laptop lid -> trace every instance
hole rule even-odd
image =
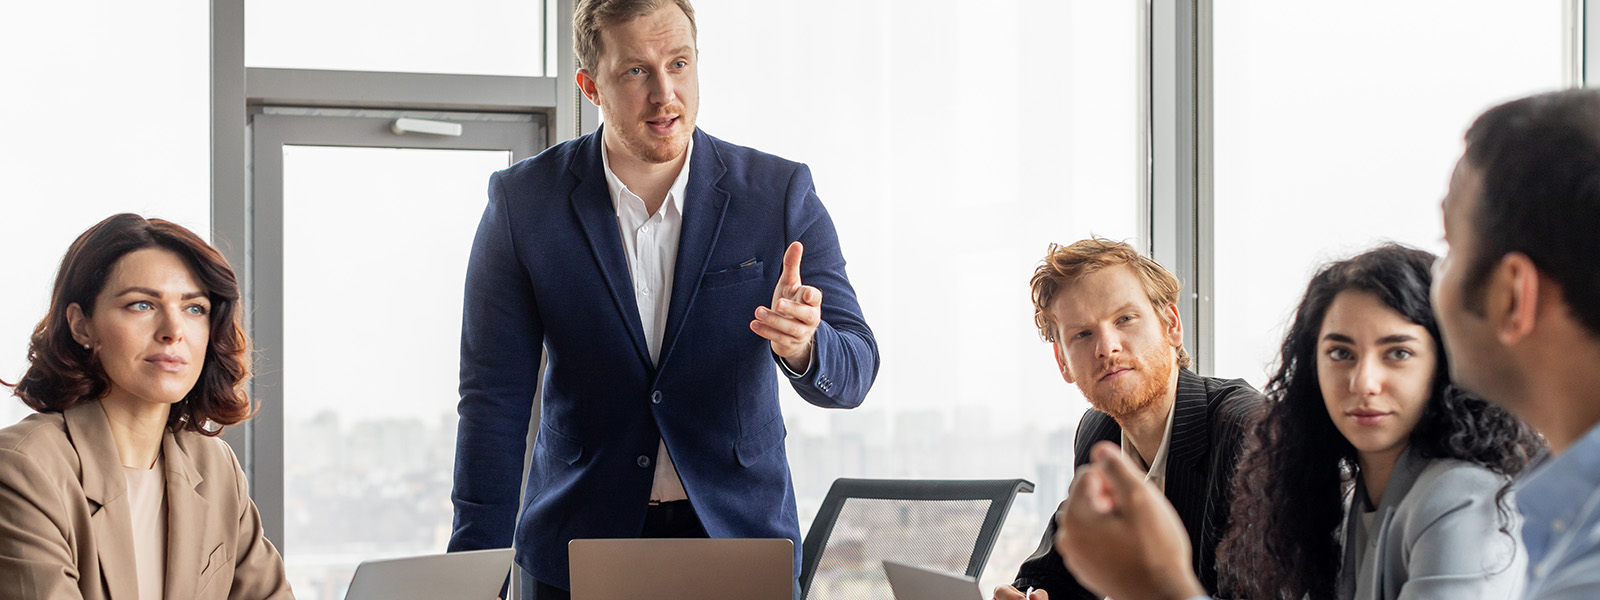
[[[509,573],[514,551],[507,549],[469,551],[391,559],[364,561],[356,568],[345,600],[436,600],[442,598],[452,598],[464,600],[495,600]]]
[[[977,580],[961,575],[957,575],[910,565],[889,560],[883,560],[883,566],[896,600],[983,600],[984,596],[981,591]]]
[[[713,598],[737,598],[741,600],[792,600],[795,585],[793,542],[788,539],[576,539],[568,543],[572,600],[703,600]]]

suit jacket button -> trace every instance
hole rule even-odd
[[[646,455],[640,455],[637,460],[637,463],[640,468],[649,468],[651,465],[651,458]]]
[[[662,401],[662,393],[658,390],[653,391],[650,397],[653,404],[660,404]]]

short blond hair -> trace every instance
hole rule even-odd
[[[578,0],[573,13],[573,42],[580,69],[595,69],[603,50],[600,33],[602,28],[619,23],[629,22],[649,14],[670,2],[679,7],[688,19],[691,37],[697,41],[697,30],[694,10],[689,0]]]
[[[1108,268],[1123,265],[1129,266],[1141,283],[1144,291],[1164,326],[1171,327],[1173,323],[1169,312],[1164,309],[1177,303],[1182,286],[1176,277],[1154,261],[1140,254],[1130,244],[1099,237],[1092,237],[1064,246],[1052,243],[1030,281],[1035,323],[1042,338],[1051,343],[1057,342],[1057,325],[1050,308],[1065,290],[1084,277]],[[1181,368],[1189,368],[1193,361],[1181,344],[1177,349],[1177,365]]]

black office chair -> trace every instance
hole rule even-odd
[[[1034,484],[1024,479],[998,480],[917,480],[839,479],[832,485],[804,540],[800,581],[802,597],[812,600],[880,600],[893,597],[880,562],[887,559],[938,570],[962,573],[975,578],[981,575],[1016,493],[1032,493]]]

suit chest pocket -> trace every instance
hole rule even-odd
[[[701,289],[709,289],[725,287],[760,279],[764,276],[764,264],[760,261],[752,259],[739,265],[724,269],[708,272],[703,275],[700,285]]]

